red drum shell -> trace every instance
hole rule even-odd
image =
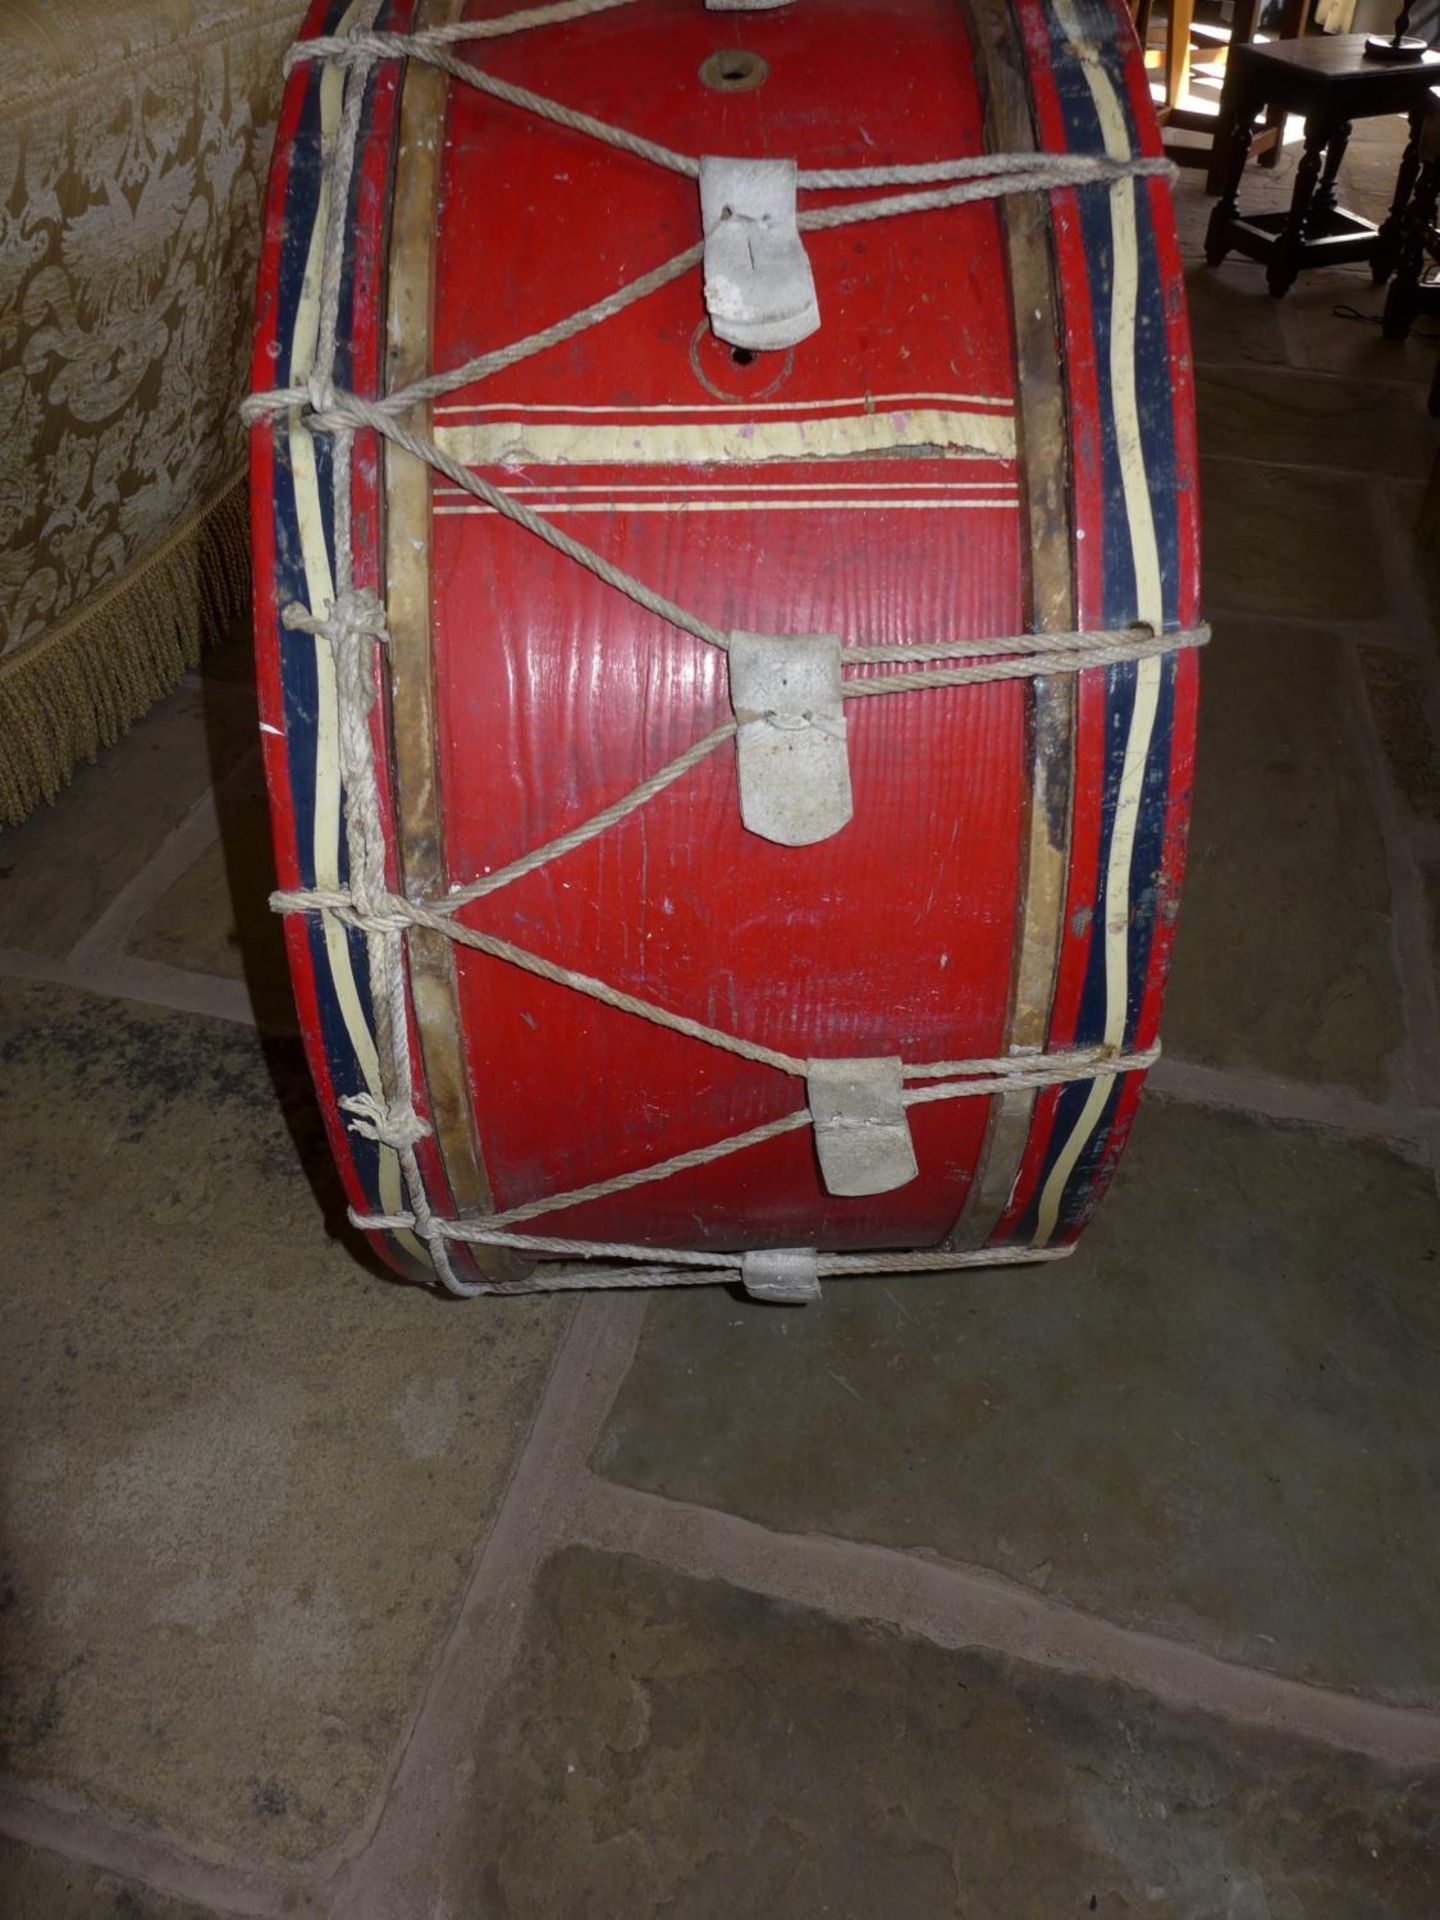
[[[902,215],[806,235],[822,316],[820,331],[784,354],[735,355],[707,327],[698,267],[578,337],[438,401],[409,424],[619,567],[724,631],[838,634],[846,647],[983,639],[1031,630],[1193,625],[1198,595],[1192,399],[1179,267],[1166,185],[1147,177]],[[777,847],[742,828],[729,745],[602,836],[464,910],[474,927],[659,1006],[800,1058],[899,1055],[909,1064],[1154,1043],[1178,892],[1194,742],[1194,654],[847,702],[854,821],[818,846]],[[586,821],[730,716],[725,659],[370,433],[356,437],[352,528],[358,582],[384,594],[389,634],[376,735],[393,887],[437,899]],[[684,153],[795,158],[801,169],[887,166],[1003,151],[1158,153],[1139,51],[1119,5],[1032,0],[802,0],[766,13],[710,13],[696,0],[635,0],[610,12],[461,49],[490,73]],[[695,182],[408,63],[382,62],[367,90],[348,225],[338,382],[374,396],[560,321],[698,240]],[[436,1212],[481,1217],[613,1178],[776,1119],[804,1105],[804,1082],[421,931],[407,936],[417,1108],[433,1130],[420,1155]],[[976,1248],[1064,1242],[1087,1220],[1125,1142],[1142,1073],[910,1108],[918,1177],[890,1193],[841,1199],[825,1191],[808,1127],[652,1184],[538,1215],[525,1231],[662,1247]],[[281,605],[323,601],[335,530],[325,524],[327,449],[288,416],[255,429],[257,637],[282,885],[344,881],[326,677],[312,637],[280,626]],[[338,109],[338,74],[305,62],[291,76],[272,180],[256,354],[258,388],[304,374],[325,137]],[[372,1085],[363,941],[315,915],[291,919],[288,936],[306,1039],[352,1204],[370,1215],[404,1203],[391,1159],[345,1124],[338,1101]],[[706,83],[707,61],[742,45],[764,82],[734,92]],[[451,13],[390,0],[376,24],[401,33]],[[459,1253],[469,1278],[515,1272],[509,1255]],[[342,31],[355,9],[317,5],[306,33]],[[411,1236],[380,1233],[390,1258],[413,1261]],[[820,191],[803,208],[857,198]]]

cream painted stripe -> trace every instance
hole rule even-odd
[[[1109,352],[1112,404],[1135,577],[1137,616],[1158,629],[1164,620],[1157,540],[1141,438],[1135,375],[1135,337],[1138,282],[1135,182],[1122,179],[1109,187],[1113,254]],[[1128,736],[1106,870],[1105,955],[1105,1044],[1122,1047],[1127,1007],[1131,872],[1146,760],[1157,710],[1162,664],[1157,658],[1137,663],[1134,707]],[[1106,1074],[1095,1079],[1080,1115],[1046,1182],[1040,1201],[1034,1245],[1047,1245],[1055,1232],[1065,1188],[1104,1111],[1116,1077]],[[1093,45],[1085,39],[1070,0],[1053,0],[1056,14],[1079,59],[1097,111],[1108,156],[1129,159],[1131,147],[1121,103]]]
[[[553,403],[508,401],[440,404],[432,408],[435,416],[456,416],[498,413],[513,414],[619,415],[626,418],[683,415],[714,416],[730,414],[783,413],[849,408],[870,412],[879,407],[920,403],[942,403],[950,407],[978,407],[1013,414],[1014,400],[997,396],[920,392],[912,393],[886,393],[822,399],[778,401],[740,400],[716,404],[702,403],[640,405]]]
[[[955,450],[955,456],[1014,459],[1017,448],[1012,417],[915,407],[880,413],[810,418],[806,421],[740,420],[698,425],[689,423],[589,425],[537,423],[512,419],[436,428],[436,440],[445,452],[467,465],[666,465],[735,464],[778,459],[800,460],[938,446]]]
[[[317,679],[316,768],[313,857],[317,887],[337,889],[340,882],[341,783],[338,750],[338,711],[334,666],[328,643],[318,635],[314,642]],[[289,442],[300,541],[310,607],[326,610],[333,602],[334,586],[326,543],[312,436],[300,423],[299,410],[291,410]],[[328,962],[347,1033],[369,1093],[381,1098],[379,1062],[372,1033],[361,1006],[347,933],[331,914],[322,911],[321,920]],[[321,263],[330,209],[330,175],[323,169],[292,338],[289,379],[292,386],[303,386],[311,370],[318,336]],[[326,62],[320,80],[321,139],[332,148],[340,118],[345,70]],[[378,1186],[384,1212],[401,1212],[404,1200],[398,1160],[392,1148],[379,1146]],[[364,2],[354,0],[333,31],[344,32]],[[422,1262],[429,1257],[412,1235],[397,1235]]]
[[[539,501],[536,507],[550,517],[565,514],[626,513],[786,512],[791,511],[968,510],[1018,511],[1018,498],[1010,496],[987,499],[978,497],[921,499],[899,498],[844,500],[832,498],[776,500],[766,498],[655,502],[605,501],[593,502]],[[434,510],[437,517],[457,517],[472,514],[492,514],[495,510],[480,503],[470,505],[439,505]]]
[[[1001,480],[932,480],[901,482],[851,481],[769,483],[754,477],[734,482],[709,481],[652,483],[583,483],[556,482],[549,485],[507,485],[506,491],[513,496],[563,497],[574,494],[659,494],[776,493],[856,492],[863,485],[872,496],[886,493],[977,492],[1018,495],[1018,483]],[[440,485],[434,490],[437,501],[469,502],[470,495],[454,485]]]

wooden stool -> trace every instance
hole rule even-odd
[[[1212,136],[1206,146],[1167,138],[1164,151],[1177,164],[1210,168],[1206,191],[1219,192],[1216,155],[1222,151],[1223,108],[1219,115],[1180,104],[1188,86],[1195,0],[1169,0],[1163,59],[1163,97],[1157,108],[1157,118],[1165,132],[1197,132]],[[1236,0],[1227,45],[1230,50],[1253,41],[1264,0]],[[1312,0],[1282,0],[1279,38],[1291,39],[1303,36]],[[1269,126],[1256,139],[1251,151],[1272,167],[1278,159],[1284,124],[1283,110],[1272,114]],[[1142,47],[1146,45],[1153,0],[1139,0],[1132,15]]]
[[[1303,267],[1369,259],[1379,282],[1388,275],[1398,243],[1400,221],[1418,166],[1418,130],[1430,89],[1440,77],[1440,56],[1432,52],[1404,66],[1365,59],[1363,34],[1239,46],[1231,52],[1221,101],[1227,141],[1220,200],[1211,217],[1206,240],[1206,260],[1217,266],[1232,249],[1268,263],[1267,282],[1271,295],[1282,297]],[[1336,179],[1354,119],[1401,112],[1412,115],[1412,135],[1401,163],[1395,198],[1382,228],[1338,206]],[[1305,143],[1288,212],[1248,215],[1238,212],[1238,196],[1257,118],[1265,106],[1304,115]]]
[[[1216,196],[1221,192],[1230,141],[1223,92],[1219,112],[1211,124],[1213,135],[1208,155],[1206,193]],[[1265,128],[1252,141],[1250,155],[1272,170],[1281,159],[1286,117],[1283,107],[1271,106]],[[1252,43],[1264,0],[1236,0],[1228,45],[1230,50]],[[1283,0],[1276,38],[1283,41],[1304,37],[1315,0]],[[1226,71],[1228,75],[1229,54],[1227,50]]]
[[[1440,245],[1436,239],[1437,204],[1440,200],[1440,88],[1411,116],[1411,141],[1405,153],[1411,164],[1411,182],[1406,202],[1400,213],[1393,252],[1394,274],[1383,316],[1384,336],[1395,341],[1405,338],[1415,317],[1422,314],[1440,314],[1440,283],[1425,284],[1422,278],[1429,258],[1440,258]],[[1432,397],[1432,411],[1440,407],[1440,386]],[[1402,162],[1402,183],[1406,175]]]

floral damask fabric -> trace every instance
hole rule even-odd
[[[281,92],[281,61],[304,13],[303,0],[5,0],[0,7],[0,655],[33,641],[130,568],[238,470],[243,450],[235,409],[244,390],[265,174]]]

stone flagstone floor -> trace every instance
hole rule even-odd
[[[1440,1911],[1440,1036],[1433,955],[1440,916],[1440,656],[1411,534],[1438,435],[1423,406],[1435,344],[1392,345],[1334,308],[1380,309],[1362,271],[1311,274],[1279,305],[1250,265],[1197,263],[1208,205],[1191,175],[1179,193],[1196,335],[1211,619],[1194,842],[1162,1063],[1114,1194],[1066,1268],[852,1283],[804,1313],[756,1309],[724,1293],[456,1305],[393,1285],[348,1240],[288,1012],[243,641],[230,645],[50,808],[0,841],[0,1097],[7,1172],[0,1381],[4,1572],[0,1914],[22,1920],[190,1920],[221,1914],[415,1920],[1173,1916],[1183,1920],[1433,1920]],[[1350,196],[1382,210],[1397,155],[1390,123],[1356,129]]]

